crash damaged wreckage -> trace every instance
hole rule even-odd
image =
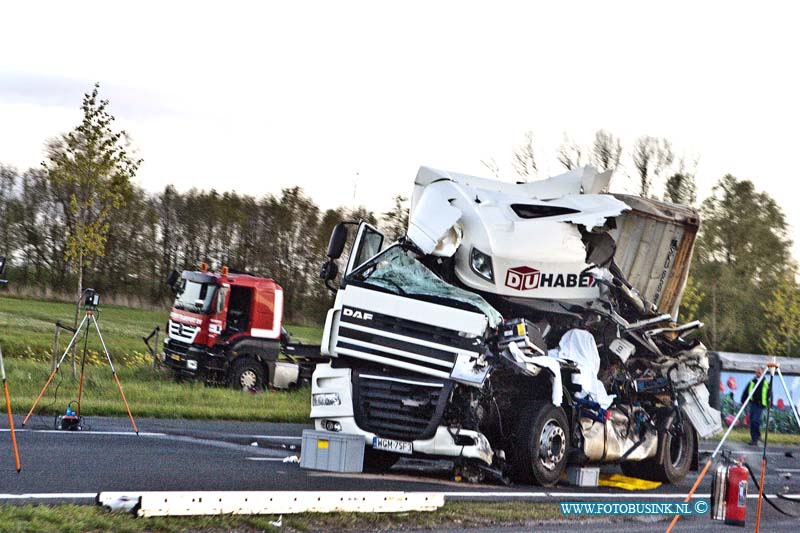
[[[376,229],[361,221],[353,239],[347,239],[349,223],[334,228],[322,277],[336,295],[334,307],[328,312],[321,349],[332,363],[318,366],[313,379],[311,415],[318,430],[362,435],[365,442],[365,469],[389,468],[403,454],[451,458],[462,473],[478,480],[488,472],[542,485],[556,484],[567,465],[620,463],[624,472],[644,478],[677,483],[697,464],[698,440],[721,430],[719,412],[710,407],[705,382],[709,365],[703,344],[685,337],[702,323],[676,324],[699,221],[694,209],[648,199],[606,193],[611,175],[586,166],[546,180],[515,185],[421,167],[416,178],[406,236],[389,244]],[[346,261],[340,260],[347,240],[353,241]]]

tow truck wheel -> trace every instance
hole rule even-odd
[[[401,457],[397,454],[379,450],[375,450],[370,447],[366,447],[364,451],[363,471],[370,473],[383,473],[388,471]]]
[[[696,441],[693,428],[687,420],[682,421],[682,430],[678,427],[675,415],[671,415],[659,426],[659,448],[660,452],[656,457],[642,461],[630,461],[620,463],[623,473],[630,476],[648,480],[657,481],[673,484],[679,483],[687,474],[690,468],[695,451]]]
[[[547,401],[537,401],[532,403],[520,418],[512,444],[512,475],[516,481],[524,483],[533,483],[544,486],[551,486],[557,483],[566,465],[569,442],[569,434],[567,417],[562,408],[558,407]]]
[[[243,391],[260,391],[264,389],[265,385],[265,375],[264,370],[261,364],[253,359],[248,357],[238,359],[234,364],[230,376],[230,385],[232,388],[239,389]]]

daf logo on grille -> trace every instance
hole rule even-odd
[[[408,398],[406,398],[402,400],[402,405],[408,407],[421,407],[424,403],[428,403],[426,402],[422,402],[414,399]]]
[[[351,317],[356,319],[369,320],[373,320],[373,315],[374,314],[358,310],[354,310],[349,308],[344,308],[342,312],[343,312],[344,316]]]
[[[183,335],[184,331],[183,324],[181,323],[177,323],[177,331],[179,335]]]

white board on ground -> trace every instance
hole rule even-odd
[[[444,505],[445,499],[443,493],[390,491],[383,492],[341,491],[226,491],[222,492],[208,491],[189,492],[103,492],[98,495],[97,503],[113,510],[133,510],[141,517],[160,516],[238,514],[287,514],[307,512],[386,512],[433,511]]]

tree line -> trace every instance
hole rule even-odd
[[[197,267],[202,260],[216,269],[223,265],[276,279],[285,290],[287,319],[318,321],[331,304],[331,297],[317,277],[332,227],[340,221],[364,219],[383,228],[392,240],[405,232],[408,216],[406,198],[396,196],[392,210],[376,214],[364,208],[322,209],[297,186],[260,197],[227,192],[192,190],[180,193],[170,185],[154,195],[131,183],[140,162],[129,150],[125,132],[113,130],[113,120],[96,87],[83,98],[83,122],[72,131],[47,142],[43,166],[22,172],[0,164],[0,254],[9,257],[9,275],[14,285],[63,294],[71,287],[91,286],[108,295],[133,295],[156,305],[165,305],[171,296],[164,281],[171,271]],[[711,349],[782,355],[800,354],[800,296],[785,216],[775,200],[748,181],[727,174],[718,181],[712,192],[698,207],[702,221],[681,313],[684,320],[698,318],[707,325],[701,334]],[[677,157],[668,139],[642,135],[628,148],[612,133],[600,129],[589,146],[582,146],[566,137],[555,156],[566,170],[590,163],[601,170],[629,168],[642,196],[653,197],[656,190],[663,190],[662,200],[691,205],[697,204],[693,164],[685,164],[686,157]],[[512,150],[512,165],[522,180],[538,178],[534,133],[526,132],[522,143]],[[483,162],[492,173],[498,173],[495,161]]]

